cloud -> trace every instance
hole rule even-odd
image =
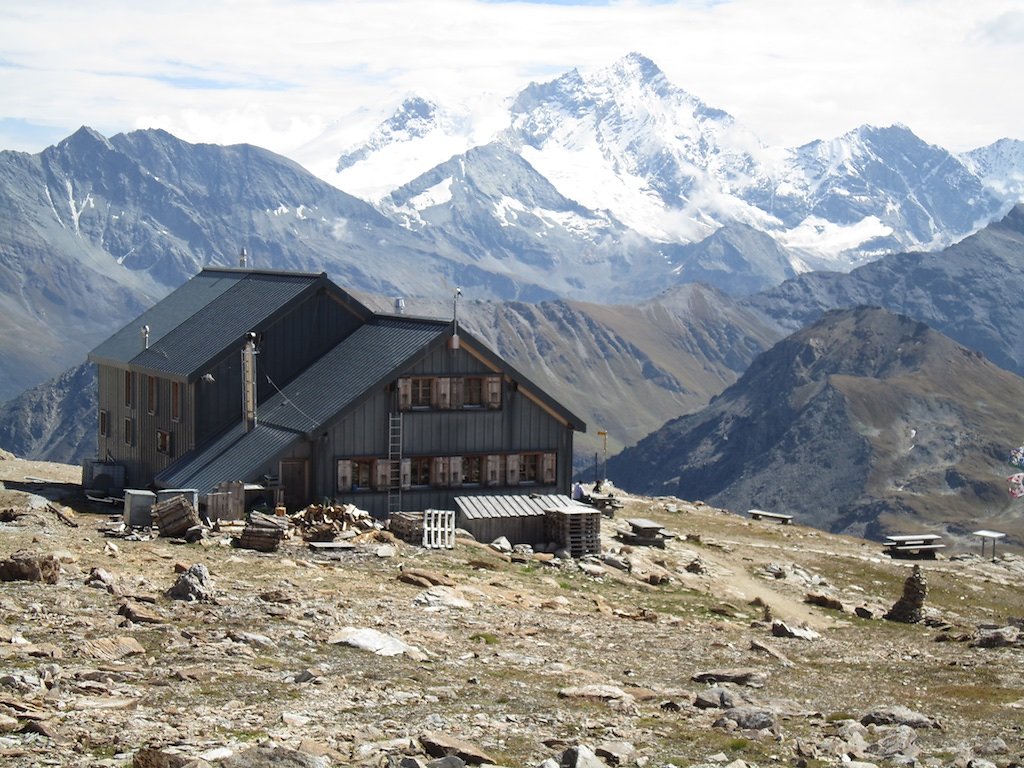
[[[1024,119],[1023,100],[1007,98],[1003,81],[1024,59],[1021,13],[1015,0],[752,0],[657,2],[484,2],[480,0],[316,0],[142,4],[127,0],[40,0],[7,10],[0,31],[0,88],[5,95],[3,117],[29,124],[66,126],[68,134],[82,123],[108,134],[155,124],[192,141],[250,141],[284,153],[309,140],[341,116],[364,107],[382,108],[413,92],[459,101],[484,92],[509,95],[533,81],[549,80],[576,66],[586,72],[606,65],[633,50],[653,59],[673,83],[734,116],[769,143],[791,145],[842,134],[862,123],[904,122],[925,139],[959,150],[1018,134]]]

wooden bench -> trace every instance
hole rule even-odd
[[[756,520],[764,518],[778,521],[781,524],[790,524],[793,518],[793,515],[789,515],[756,509],[752,509],[748,511],[751,519]]]

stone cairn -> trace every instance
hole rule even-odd
[[[915,565],[911,574],[905,581],[902,596],[885,615],[884,619],[905,623],[919,623],[923,618],[923,609],[927,591],[927,583],[919,565]]]

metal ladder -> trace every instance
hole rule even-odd
[[[389,446],[388,450],[389,470],[388,501],[388,512],[389,516],[401,511],[401,474],[402,452],[402,413],[389,413]]]

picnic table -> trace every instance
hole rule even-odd
[[[937,534],[899,534],[887,536],[883,544],[886,549],[886,553],[891,557],[917,557],[934,559],[937,551],[946,547],[941,541],[941,536]]]
[[[748,513],[753,520],[759,520],[763,518],[777,521],[781,524],[790,524],[794,516],[780,513],[766,511],[758,509],[750,509]]]
[[[629,531],[619,530],[618,535],[624,542],[641,545],[664,547],[667,540],[674,538],[676,534],[665,529],[660,523],[644,518],[632,518],[625,521],[630,527]]]
[[[986,547],[985,545],[986,541],[991,541],[992,557],[994,561],[995,557],[995,548],[997,540],[1006,537],[1005,533],[985,529],[973,531],[973,535],[980,537],[982,545],[982,557],[984,557]]]
[[[612,494],[603,494],[591,493],[589,497],[589,503],[601,511],[602,515],[609,517],[614,517],[615,510],[623,508],[623,503]]]

